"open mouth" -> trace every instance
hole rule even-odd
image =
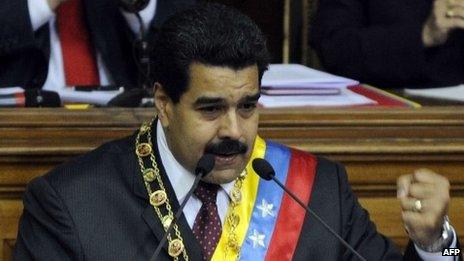
[[[216,164],[225,165],[233,164],[237,158],[238,154],[236,153],[232,153],[234,154],[215,154],[214,153],[215,157]]]

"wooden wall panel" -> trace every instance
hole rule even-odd
[[[405,246],[407,239],[400,224],[399,209],[396,197],[396,177],[411,172],[420,167],[427,167],[448,177],[452,185],[451,220],[460,235],[464,235],[464,121],[464,109],[460,107],[421,108],[417,109],[311,109],[289,110],[261,110],[259,132],[262,137],[267,138],[339,161],[345,165],[354,191],[360,199],[361,204],[367,208],[379,229],[401,246]],[[95,109],[80,111],[71,111],[64,109],[1,109],[0,117],[0,257],[9,255],[16,235],[17,221],[22,210],[21,197],[26,185],[29,180],[46,172],[55,166],[75,156],[88,151],[107,141],[131,134],[144,121],[153,117],[153,109]]]
[[[12,255],[14,247],[15,241],[16,240],[5,240],[3,243],[3,256],[2,254],[3,259],[1,260],[8,261],[13,260]],[[0,255],[1,253],[2,249],[1,251],[0,249]]]
[[[17,200],[0,200],[0,256],[4,261],[11,260],[11,256],[17,234],[18,222],[20,216],[22,212],[22,205],[21,201]]]

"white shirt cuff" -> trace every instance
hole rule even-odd
[[[54,15],[53,11],[51,9],[46,0],[27,0],[30,18],[33,29],[35,31],[40,27],[49,21]]]
[[[427,252],[421,249],[415,244],[414,245],[414,246],[418,254],[422,259],[424,261],[451,261],[458,260],[458,257],[448,256],[442,256],[442,252],[435,252],[433,253]],[[455,231],[453,227],[451,225],[451,227],[453,234],[453,240],[449,248],[456,248],[457,242],[457,236]]]
[[[145,28],[148,29],[148,27],[154,17],[156,12],[157,0],[150,0],[147,6],[142,10],[139,13],[142,19]],[[135,14],[127,12],[121,9],[121,11],[127,22],[132,31],[137,35],[140,31],[140,25],[137,18]]]

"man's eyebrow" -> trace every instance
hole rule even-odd
[[[211,97],[201,96],[194,102],[193,106],[198,106],[202,105],[203,107],[204,105],[221,104],[226,103],[225,99],[220,97]],[[258,93],[252,95],[248,95],[239,100],[240,103],[249,102],[253,102],[257,101],[260,97],[260,92],[256,92]]]
[[[225,102],[224,98],[216,97],[208,97],[202,96],[198,98],[197,98],[193,105],[196,106],[202,105],[217,104],[223,103]]]
[[[254,102],[259,100],[260,96],[260,92],[256,92],[258,93],[252,95],[248,95],[241,99],[240,102]]]

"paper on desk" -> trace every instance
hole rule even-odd
[[[405,93],[410,95],[426,97],[435,98],[436,98],[459,101],[464,101],[464,84],[459,84],[461,85],[454,86],[437,88],[421,89],[405,89]]]
[[[377,102],[366,97],[358,94],[346,88],[342,88],[339,95],[308,95],[286,96],[270,96],[262,94],[258,102],[266,108],[296,107],[306,107],[312,106],[323,107],[334,106],[332,107],[341,106],[368,105],[373,104],[377,104]]]
[[[3,87],[1,88],[0,89],[0,95],[5,95],[19,93],[23,93],[24,91],[24,89],[20,87]]]
[[[62,104],[69,103],[85,103],[103,106],[107,105],[108,102],[117,95],[123,92],[123,89],[111,91],[101,91],[97,90],[87,91],[76,91],[72,88],[68,88],[64,89],[54,90],[59,93]]]
[[[262,86],[283,88],[287,87],[292,88],[296,87],[305,88],[310,88],[315,87],[320,88],[329,87],[344,88],[348,86],[360,84],[359,82],[354,80],[320,71],[298,64],[271,64],[268,71],[265,72],[262,79]]]

